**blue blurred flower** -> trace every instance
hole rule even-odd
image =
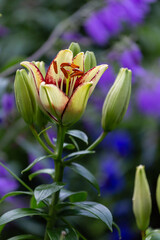
[[[96,14],[98,13],[93,13],[86,21],[84,26],[86,31],[95,43],[96,43],[103,46],[108,40],[109,38],[109,31],[108,33],[107,29],[104,25],[99,18],[100,17]]]
[[[13,93],[6,93],[4,94],[3,95],[1,101],[2,109],[4,117],[7,117],[13,110],[15,106],[15,102],[14,95]]]
[[[108,158],[101,163],[101,167],[100,173],[101,171],[100,183],[100,187],[102,194],[114,194],[119,192],[124,188],[125,184],[125,180],[123,175],[122,174],[119,162],[118,161],[114,156],[109,156]]]
[[[16,180],[1,166],[0,167],[0,195],[1,197],[7,193],[11,191],[13,191],[17,189],[18,188],[18,184]]]
[[[157,78],[154,74],[147,71],[146,71],[143,77],[143,80],[139,86],[139,87],[137,90],[136,97],[136,101],[140,111],[146,115],[154,117],[160,117],[160,106],[159,102],[160,90],[160,83],[159,78]]]
[[[125,222],[118,224],[119,227],[121,231],[122,240],[133,240],[138,239],[138,238],[137,234],[136,234],[126,220]],[[118,240],[119,238],[118,232],[117,229],[114,228],[112,233],[111,233],[107,239],[110,240],[116,240],[116,239]]]
[[[142,23],[144,19],[150,8],[150,3],[155,2],[152,0],[107,0],[106,2],[106,6],[98,11],[90,15],[90,16],[86,21],[84,25],[85,29],[88,34],[93,40],[96,43],[100,45],[105,45],[112,36],[119,33],[123,30],[125,25],[128,25],[129,27],[138,25],[138,24]]]
[[[104,143],[107,147],[108,148],[115,153],[119,153],[117,154],[121,156],[121,157],[125,157],[132,153],[133,147],[133,143],[130,135],[129,132],[128,132],[124,130],[118,130],[108,134],[108,135],[104,141]]]

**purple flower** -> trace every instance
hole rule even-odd
[[[136,94],[136,101],[139,108],[141,112],[142,112],[146,115],[154,117],[160,117],[160,106],[159,102],[160,90],[160,81],[152,74],[148,72],[146,72],[146,77],[143,78],[144,82],[139,87]]]
[[[14,94],[10,93],[5,93],[2,97],[2,98],[1,102],[3,111],[5,116],[8,116],[13,110],[15,106],[15,103]]]
[[[103,93],[106,95],[112,85],[113,84],[116,77],[115,73],[112,67],[110,65],[109,68],[105,71],[100,80],[98,85]]]
[[[87,20],[84,25],[85,29],[88,34],[93,40],[96,43],[103,46],[107,41],[109,37],[109,33],[104,25],[99,18],[100,17],[96,14],[98,13],[93,13]]]
[[[132,142],[130,134],[126,131],[118,130],[110,134],[106,137],[106,146],[111,150],[114,152],[119,154],[120,156],[125,157],[132,153],[133,146],[133,142]]]
[[[148,12],[150,7],[149,4],[155,0],[107,0],[106,2],[106,6],[102,9],[92,14],[87,20],[84,25],[85,29],[88,34],[93,40],[96,44],[102,45],[106,44],[111,37],[121,32],[126,24],[130,27],[138,25],[138,24],[143,22],[144,18]]]
[[[9,29],[7,27],[0,25],[0,37],[4,37],[4,36],[8,35],[9,31]]]
[[[7,193],[11,191],[13,191],[17,189],[18,188],[18,184],[16,180],[1,166],[0,167],[0,195],[1,197]]]
[[[122,28],[122,22],[120,20],[123,16],[123,10],[120,3],[112,2],[106,7],[98,12],[97,13],[98,18],[99,18],[106,28],[109,33],[109,34],[114,35],[120,32]]]
[[[106,159],[106,160],[102,162],[101,167],[101,175],[100,184],[100,188],[103,194],[112,194],[120,192],[124,187],[125,185],[125,180],[122,174],[119,163],[117,159],[114,158],[116,157],[111,156],[110,157]]]

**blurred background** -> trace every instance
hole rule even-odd
[[[93,172],[99,183],[101,190],[101,197],[98,197],[96,192],[86,181],[67,170],[63,181],[67,181],[69,190],[88,190],[88,200],[93,200],[104,203],[113,213],[114,219],[121,229],[123,240],[137,240],[141,238],[137,229],[132,211],[132,200],[135,170],[137,165],[142,164],[146,166],[146,172],[152,194],[153,207],[151,219],[151,227],[160,228],[160,218],[155,200],[155,191],[157,178],[160,171],[160,26],[160,0],[121,0],[91,1],[83,0],[79,1],[69,0],[23,0],[0,0],[0,46],[0,160],[30,185],[33,189],[37,184],[51,182],[50,178],[44,174],[29,182],[27,174],[20,175],[22,170],[37,157],[44,153],[30,132],[29,128],[20,116],[16,108],[13,87],[15,71],[20,67],[19,63],[24,59],[45,61],[47,67],[60,49],[68,48],[72,41],[79,43],[82,51],[94,51],[97,58],[98,64],[107,63],[109,67],[100,80],[98,85],[89,101],[86,112],[82,118],[72,129],[82,129],[89,137],[90,144],[101,132],[101,111],[104,99],[118,72],[120,67],[127,67],[133,71],[132,92],[130,104],[125,118],[119,127],[108,135],[98,147],[95,155],[82,159],[81,163]],[[77,218],[75,222],[76,226],[88,240],[115,240],[119,238],[116,229],[111,235],[103,223],[87,218]],[[27,233],[42,234],[44,227],[44,222],[37,218],[24,218],[23,221],[15,221],[5,227],[1,239],[7,239],[17,233]],[[0,166],[0,197],[10,191],[24,189]],[[19,207],[27,207],[29,203],[27,197],[9,197],[0,207],[1,214],[7,210]],[[51,158],[34,167],[39,170],[45,166],[54,167]],[[51,138],[56,136],[56,127],[48,130]],[[87,146],[81,144],[81,150]]]

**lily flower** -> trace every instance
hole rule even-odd
[[[21,65],[27,68],[30,72],[33,77],[35,88],[37,100],[43,109],[55,122],[67,127],[73,124],[80,119],[86,107],[87,102],[89,97],[93,91],[100,78],[104,72],[109,66],[105,64],[94,67],[85,73],[84,66],[84,53],[82,52],[78,53],[73,59],[73,55],[72,50],[66,49],[60,51],[55,58],[51,63],[49,67],[45,77],[43,75],[39,69],[34,63],[26,61],[22,62]]]

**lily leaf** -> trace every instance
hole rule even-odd
[[[28,234],[24,235],[20,235],[7,239],[10,240],[26,240],[27,238],[27,240],[31,239],[36,240],[41,240],[41,238]]]
[[[83,166],[77,163],[72,163],[69,165],[67,166],[70,167],[73,171],[77,173],[83,177],[90,183],[95,187],[99,194],[100,196],[100,189],[96,179],[92,173],[87,169]]]
[[[73,192],[63,189],[62,189],[60,193],[60,197],[61,201],[66,200],[64,199],[69,198],[71,202],[76,202],[77,200],[77,202],[81,201],[85,201],[87,198],[87,192],[83,191]]]
[[[39,185],[39,186],[35,188],[34,193],[35,198],[37,202],[38,203],[43,200],[47,198],[53,194],[54,193],[58,191],[65,186],[64,185],[63,183],[58,183],[56,182],[51,184],[47,184]]]
[[[38,215],[44,217],[48,216],[43,212],[38,209],[26,208],[19,208],[17,209],[11,210],[3,214],[0,218],[0,225],[2,225],[10,222],[17,219],[28,216]]]
[[[74,152],[64,157],[63,160],[74,157],[81,155],[84,155],[91,154],[95,153],[95,151],[84,150],[80,151]]]
[[[0,203],[4,201],[7,197],[15,196],[24,194],[28,195],[32,195],[32,192],[20,191],[13,191],[15,192],[11,192],[6,194],[0,199]]]
[[[47,158],[50,158],[54,156],[52,155],[44,155],[46,156],[39,157],[34,160],[28,167],[21,171],[23,172],[20,173],[24,174],[23,173],[29,170],[37,163]]]
[[[53,169],[41,169],[35,172],[30,174],[29,176],[29,180],[31,180],[35,177],[41,174],[47,174],[51,176],[53,179],[55,170]]]
[[[87,144],[88,144],[88,137],[83,131],[77,130],[71,130],[67,131],[67,134],[77,138],[81,140]]]

